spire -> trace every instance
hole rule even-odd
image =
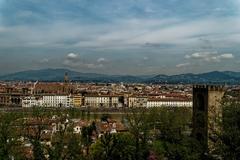
[[[69,73],[65,72],[64,79],[64,83],[68,83],[69,81],[68,74]]]

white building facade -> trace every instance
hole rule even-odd
[[[147,103],[147,107],[149,108],[154,107],[165,107],[163,106],[168,107],[192,107],[192,101],[190,100],[170,99],[149,99]]]
[[[110,102],[110,98],[109,97],[101,96],[87,96],[85,97],[85,101],[84,105],[87,106],[97,108],[102,107],[107,108],[105,107],[109,107]]]
[[[43,96],[43,102],[42,106],[47,107],[71,107],[72,103],[71,96],[61,95],[52,95],[50,96]]]
[[[120,96],[85,96],[84,101],[84,105],[86,106],[98,108],[108,108],[115,107],[113,108],[118,107],[122,107],[123,105],[120,101]]]
[[[33,96],[27,96],[29,97],[24,97],[22,100],[22,107],[26,108],[31,107],[38,106],[42,106],[43,101],[42,98],[37,98]]]

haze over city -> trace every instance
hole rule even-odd
[[[217,70],[222,71],[239,71],[240,59],[239,47],[240,39],[240,0],[204,0],[200,1],[190,0],[162,0],[158,1],[150,0],[113,0],[109,1],[105,0],[50,0],[0,0],[0,73],[3,74],[32,69],[53,68],[66,68],[81,72],[87,72],[111,74],[130,74],[135,75],[150,74],[164,74],[199,73]]]

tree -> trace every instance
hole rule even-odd
[[[156,135],[152,145],[151,148],[159,157],[160,158],[177,159],[181,160],[190,159],[200,159],[201,157],[201,152],[202,148],[199,146],[201,146],[198,142],[198,141],[193,138],[190,137],[191,130],[189,125],[190,125],[192,117],[191,110],[187,108],[167,108],[163,107],[165,108],[158,109],[158,111],[154,111],[157,113],[156,117],[155,126],[155,133]]]
[[[60,122],[58,127],[58,131],[52,136],[51,142],[51,146],[46,146],[49,157],[47,158],[50,160],[60,160],[69,159],[67,160],[76,159],[81,159],[82,157],[82,150],[81,146],[80,139],[79,135],[74,134],[73,131],[73,126],[72,122],[67,120],[67,118],[63,116],[63,117],[60,118]]]
[[[133,136],[135,141],[135,150],[134,159],[138,160],[142,159],[146,159],[146,158],[148,154],[148,146],[147,142],[149,137],[148,138],[151,128],[152,130],[155,122],[155,112],[150,112],[145,108],[138,108],[136,109],[131,109],[130,112],[126,112],[127,126],[127,127],[129,131]]]
[[[224,159],[235,160],[239,159],[240,155],[240,110],[240,106],[239,99],[236,100],[223,102],[223,119],[220,123],[222,130],[222,131],[218,137],[219,139],[218,146],[216,154],[221,155]]]
[[[47,123],[45,120],[46,120],[46,115],[43,109],[41,108],[33,108],[32,114],[30,118],[25,118],[23,119],[22,130],[22,136],[30,142],[32,146],[33,155],[32,155],[34,160],[42,160],[46,159],[44,151],[44,147],[42,143],[41,144],[43,133],[44,133],[44,129],[46,129],[48,124]]]
[[[17,114],[13,113],[1,113],[0,116],[0,159],[4,159],[5,160],[14,158],[16,159],[20,158],[20,154],[18,148],[19,148],[21,144],[18,140],[19,137],[17,133],[17,127],[15,123],[15,122],[19,117]]]
[[[84,159],[84,156],[82,152],[83,149],[82,148],[80,139],[79,135],[73,134],[69,134],[68,137],[67,151],[66,158],[68,160],[77,160],[77,159],[79,160]]]
[[[94,121],[90,126],[84,126],[81,131],[81,141],[84,146],[85,146],[86,154],[88,157],[89,153],[89,149],[91,145],[93,142],[92,136],[94,131],[96,132],[96,126]]]
[[[52,137],[51,142],[51,146],[46,146],[49,157],[49,160],[61,160],[65,159],[66,156],[65,145],[67,137],[65,136],[69,133],[67,131],[68,127],[68,123],[65,121],[67,120],[66,117],[61,117],[59,122],[58,125],[58,130]]]
[[[116,134],[104,133],[106,134],[102,135],[100,139],[98,139],[96,143],[91,146],[91,159],[106,160],[127,160],[134,159],[134,144],[132,140],[133,136],[132,135],[127,133],[122,133]]]

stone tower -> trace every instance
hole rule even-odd
[[[64,83],[68,83],[69,81],[68,73],[66,72],[65,71],[64,78]]]
[[[69,94],[69,79],[68,74],[66,71],[64,75],[64,80],[63,91],[65,94]]]
[[[224,95],[225,90],[223,86],[209,85],[195,85],[197,86],[193,86],[193,129],[192,133],[193,137],[197,139],[202,145],[206,153],[207,152],[212,151],[214,148],[214,143],[216,139],[215,133],[222,131],[219,125],[219,121],[221,121],[222,115],[221,100]]]

